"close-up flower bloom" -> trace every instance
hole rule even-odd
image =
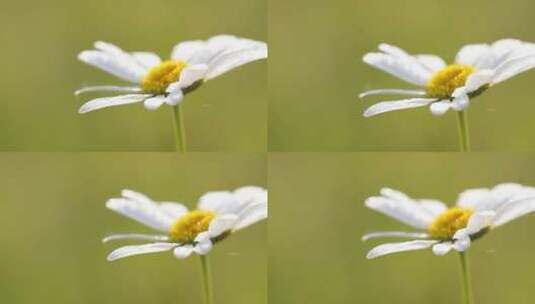
[[[113,198],[107,201],[106,206],[115,212],[139,222],[159,232],[159,234],[141,234],[137,233],[113,234],[103,239],[104,242],[119,240],[134,240],[153,241],[149,243],[140,245],[130,245],[116,249],[107,257],[108,261],[113,261],[127,257],[137,255],[168,251],[173,251],[175,257],[181,259],[187,258],[193,253],[203,256],[209,253],[215,245],[224,240],[238,231],[267,218],[268,214],[267,204],[268,196],[266,189],[254,186],[240,187],[233,191],[219,191],[209,192],[200,197],[196,210],[190,210],[182,204],[173,202],[156,202],[143,194],[128,190],[122,190],[122,198]]]
[[[367,258],[371,259],[394,253],[432,248],[433,254],[441,256],[453,250],[460,252],[466,251],[472,243],[497,228],[527,214],[535,211],[535,188],[512,183],[504,183],[496,186],[491,189],[482,188],[466,190],[459,195],[456,206],[449,208],[441,201],[429,199],[413,199],[401,192],[387,188],[380,189],[381,196],[369,197],[365,203],[367,207],[391,217],[418,230],[413,232],[398,231],[380,232],[373,232],[362,236],[364,241],[377,238],[388,237],[416,239],[411,241],[390,243],[379,245],[368,252]]]
[[[112,44],[100,41],[95,43],[95,50],[88,50],[81,52],[78,56],[79,60],[115,76],[124,81],[135,84],[131,86],[116,86],[110,85],[85,87],[75,92],[76,95],[92,92],[103,92],[124,93],[123,95],[93,99],[85,104],[79,109],[79,113],[85,113],[108,107],[143,102],[146,109],[155,110],[164,104],[174,106],[180,103],[186,94],[196,89],[205,82],[215,78],[233,69],[253,61],[267,58],[267,43],[228,35],[218,35],[205,41],[199,40],[181,42],[174,47],[171,54],[171,59],[162,61],[158,55],[148,52],[126,52]]]
[[[360,98],[375,95],[404,95],[412,97],[405,99],[379,102],[365,110],[364,116],[369,117],[390,111],[429,106],[433,115],[442,115],[450,109],[457,111],[463,111],[470,105],[470,99],[477,97],[491,87],[519,74],[535,67],[535,44],[513,39],[503,39],[490,44],[472,44],[462,47],[458,53],[453,64],[447,65],[443,59],[437,56],[428,54],[412,55],[397,47],[384,43],[379,45],[380,52],[364,54],[363,62],[418,87],[414,89],[379,89],[367,91],[360,94]]]

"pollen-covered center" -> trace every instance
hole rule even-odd
[[[452,239],[456,231],[466,227],[469,219],[473,213],[473,209],[455,207],[447,210],[438,216],[431,224],[428,229],[428,232],[431,237],[437,239]]]
[[[471,75],[475,70],[472,66],[468,65],[452,64],[435,73],[428,82],[426,86],[426,92],[429,97],[433,97],[447,99],[451,97],[456,88],[464,86],[469,75]]]
[[[213,212],[198,210],[194,210],[181,217],[174,223],[169,232],[170,238],[174,241],[181,243],[192,243],[195,239],[198,234],[202,232],[207,231],[212,220],[214,219],[215,215]]]
[[[179,80],[181,72],[187,65],[185,62],[176,60],[167,60],[156,66],[150,69],[149,71],[142,81],[143,90],[147,92],[159,94],[164,93],[167,88],[170,84]]]

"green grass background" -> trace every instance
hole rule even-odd
[[[80,62],[75,58],[80,51],[91,48],[94,41],[101,40],[112,42],[129,51],[154,51],[164,59],[170,56],[171,49],[177,42],[193,39],[205,39],[213,35],[226,33],[267,41],[267,0],[194,1],[152,0],[81,1],[51,0],[47,1],[12,1],[3,3],[0,18],[2,48],[0,57],[2,97],[0,104],[0,150],[17,151],[170,151],[174,150],[171,108],[166,106],[155,112],[146,111],[141,104],[121,106],[81,115],[77,113],[78,108],[94,94],[76,98],[72,93],[83,85],[110,84],[123,84],[120,80]],[[263,61],[250,64],[214,80],[186,98],[184,102],[189,151],[266,151],[267,136],[267,63]]]
[[[0,158],[0,183],[2,187],[0,194],[0,238],[2,242],[0,253],[0,303],[69,303],[170,303],[202,303],[199,271],[199,259],[195,256],[185,260],[176,260],[170,252],[133,257],[111,263],[105,261],[107,254],[124,243],[102,244],[101,238],[111,232],[152,232],[149,228],[106,209],[104,203],[108,198],[120,196],[120,189],[130,188],[147,194],[156,200],[175,200],[194,208],[200,195],[208,191],[232,189],[245,185],[266,186],[266,171],[265,156],[260,154],[230,155],[203,153],[178,157],[174,154],[61,153],[53,154],[3,153]],[[217,246],[210,254],[214,278],[216,303],[240,304],[267,303],[267,224],[263,222],[244,230]]]
[[[269,72],[270,104],[269,109],[269,148],[274,151],[458,151],[457,130],[455,112],[441,117],[433,117],[427,108],[398,111],[371,118],[362,117],[363,110],[378,101],[381,97],[371,97],[362,102],[357,99],[358,93],[372,88],[412,88],[408,84],[362,63],[361,58],[366,52],[375,51],[379,43],[386,42],[400,46],[412,53],[436,53],[451,63],[461,46],[471,43],[488,42],[509,37],[535,42],[535,2],[530,0],[493,1],[479,0],[468,1],[390,0],[359,1],[345,0],[332,1],[320,0],[298,0],[292,1],[274,0],[269,5],[269,30],[271,53]],[[535,107],[535,71],[530,71],[495,87],[473,101],[469,111],[473,148],[480,151],[532,151],[535,147],[534,119]]]
[[[430,250],[402,253],[371,260],[365,258],[366,252],[382,241],[361,242],[360,237],[367,232],[397,230],[411,231],[409,227],[364,207],[365,198],[378,194],[380,188],[387,186],[401,190],[415,198],[435,198],[454,205],[458,193],[468,188],[493,186],[503,182],[517,182],[535,187],[535,163],[533,154],[506,154],[484,153],[463,154],[453,153],[381,153],[337,154],[319,153],[311,154],[277,153],[270,156],[269,174],[270,200],[269,244],[269,303],[286,304],[300,303],[315,304],[344,304],[348,303],[401,304],[424,303],[443,304],[460,303],[460,274],[457,255],[453,252],[443,257],[434,256]],[[531,215],[512,222],[494,231],[472,245],[469,252],[476,303],[495,304],[509,303],[526,304],[534,302],[533,277],[535,266],[533,262],[535,217]],[[397,239],[383,239],[384,243]]]

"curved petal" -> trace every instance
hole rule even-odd
[[[433,253],[438,256],[442,256],[445,255],[453,249],[453,244],[450,242],[444,242],[436,244],[432,247],[432,249]]]
[[[470,236],[467,229],[461,229],[457,231],[456,232],[453,237],[453,249],[454,249],[459,252],[463,252],[467,250],[471,245],[471,241]]]
[[[506,204],[497,210],[496,216],[493,222],[493,226],[496,227],[503,225],[511,221],[528,214],[535,212],[535,195],[530,197],[522,198]]]
[[[169,237],[165,235],[159,235],[143,234],[133,233],[130,233],[126,234],[113,234],[106,237],[102,240],[103,244],[111,241],[124,240],[135,240],[156,241],[161,241],[159,242],[169,241]]]
[[[486,44],[470,44],[472,45],[467,45],[461,48],[456,57],[455,61],[456,63],[469,65],[479,67],[478,62],[482,62],[482,59],[489,56],[492,56],[492,52],[490,46]]]
[[[198,209],[213,212],[217,214],[225,214],[229,213],[231,214],[235,213],[236,207],[239,204],[236,198],[230,191],[213,191],[205,193],[199,200]]]
[[[385,101],[377,103],[368,108],[364,113],[364,117],[369,117],[388,112],[398,110],[400,110],[426,106],[436,101],[436,99],[426,98],[415,98],[411,99],[407,99],[394,101]]]
[[[418,61],[419,62],[424,66],[434,73],[446,67],[447,65],[443,59],[437,56],[433,55],[425,54],[420,54],[422,55],[417,55],[415,56]]]
[[[360,94],[359,93],[359,98],[363,98],[374,95],[397,95],[418,96],[425,96],[426,92],[422,90],[416,90],[394,89],[375,89],[377,90],[372,90],[366,91]]]
[[[144,102],[144,106],[147,110],[154,111],[158,109],[163,104],[166,102],[166,97],[162,95],[158,95],[158,96],[151,97],[146,99]]]
[[[450,101],[444,100],[442,100],[431,104],[430,106],[430,110],[433,115],[438,116],[444,115],[446,112],[452,108],[452,104]]]
[[[152,95],[142,94],[132,94],[130,95],[124,95],[112,97],[106,97],[94,99],[88,102],[81,106],[78,112],[81,114],[84,114],[93,111],[109,107],[129,104],[141,102],[150,97]]]
[[[510,78],[528,70],[535,68],[535,54],[513,59],[507,61],[502,64],[497,68],[496,68],[494,76],[492,82],[495,84],[502,82]]]
[[[382,53],[368,53],[363,57],[363,61],[368,64],[405,81],[420,86],[425,86],[431,76],[431,72],[419,64],[405,59]]]
[[[177,219],[181,217],[188,212],[188,208],[182,204],[174,202],[161,202],[159,206],[162,211],[172,218]]]
[[[147,226],[164,232],[168,231],[173,222],[173,219],[165,213],[156,205],[152,205],[141,203],[127,199],[121,198],[114,198],[106,201],[106,207],[122,215],[137,221]]]
[[[217,217],[210,223],[208,231],[208,234],[210,238],[215,238],[228,231],[232,230],[238,218],[238,216],[231,214],[227,214]]]
[[[376,247],[369,251],[366,257],[369,259],[375,258],[389,254],[401,252],[419,250],[428,248],[439,242],[434,240],[416,240],[414,241],[403,242],[397,243],[389,243],[380,245]]]
[[[502,206],[516,199],[532,196],[535,191],[535,188],[527,187],[514,183],[505,183],[497,185],[491,189],[483,188],[469,189],[461,193],[457,201],[457,205],[461,207],[474,209],[475,211],[496,210]]]
[[[153,53],[149,52],[134,52],[130,54],[138,61],[138,63],[147,69],[151,69],[151,68],[160,64],[161,60],[159,56]]]
[[[479,70],[472,74],[468,77],[465,84],[466,90],[466,91],[470,93],[476,91],[485,85],[489,84],[492,82],[494,75],[494,71],[490,70]]]
[[[371,239],[380,238],[388,238],[392,237],[399,238],[408,238],[425,239],[429,238],[429,235],[425,233],[413,232],[391,231],[385,231],[381,232],[374,232],[366,234],[361,238],[362,241],[366,241]]]
[[[191,245],[182,245],[184,246],[179,246],[174,249],[174,254],[176,258],[180,259],[184,259],[190,256],[194,251],[194,247]]]
[[[251,62],[267,58],[268,55],[267,44],[263,43],[257,43],[259,44],[246,49],[236,50],[237,51],[228,52],[217,57],[210,61],[209,65],[209,69],[206,73],[205,79],[209,80],[219,76],[231,70]]]
[[[179,81],[177,82],[176,86],[173,86],[173,89],[176,90],[176,88],[184,89],[192,85],[196,82],[203,79],[207,73],[208,69],[208,66],[204,64],[198,64],[196,65],[188,66],[181,72]],[[172,90],[167,92],[173,92]]]
[[[488,210],[489,211],[484,211],[478,212],[472,215],[469,220],[467,224],[466,230],[469,235],[472,235],[477,233],[483,229],[491,225],[496,215],[496,213],[497,212]]]
[[[426,210],[421,204],[407,196],[395,190],[385,188],[381,190],[382,196],[370,197],[365,201],[365,205],[370,208],[398,220],[415,228],[426,230],[429,224],[431,224],[434,219],[433,215]]]
[[[233,231],[237,231],[247,227],[263,220],[268,217],[268,207],[267,203],[257,203],[249,205],[242,211],[234,224]]]
[[[107,258],[108,261],[113,261],[127,257],[144,254],[154,253],[172,250],[174,248],[179,244],[172,243],[149,243],[151,244],[137,245],[127,246],[119,248],[110,253]]]

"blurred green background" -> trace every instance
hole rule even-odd
[[[362,117],[363,110],[378,101],[381,97],[371,97],[362,102],[357,99],[358,93],[372,88],[411,88],[408,84],[362,63],[361,58],[366,52],[375,51],[379,43],[386,42],[400,46],[412,53],[429,53],[436,54],[451,62],[462,45],[471,43],[488,42],[510,37],[535,42],[534,26],[535,1],[529,0],[494,1],[479,0],[467,1],[391,0],[357,1],[298,0],[292,1],[275,0],[270,2],[268,19],[271,54],[268,78],[270,89],[269,124],[269,148],[273,151],[458,151],[456,113],[449,113],[442,117],[433,117],[427,108],[398,111],[371,118]],[[473,101],[469,111],[473,150],[530,151],[535,150],[535,115],[535,71],[530,71],[495,87]]]
[[[319,153],[311,154],[277,153],[269,157],[270,216],[269,229],[269,295],[271,303],[344,304],[348,303],[401,304],[425,303],[442,304],[460,303],[460,274],[457,255],[453,253],[443,257],[435,257],[430,250],[403,253],[366,261],[366,252],[382,241],[361,242],[360,237],[367,232],[383,230],[411,229],[396,221],[364,207],[364,200],[370,196],[377,195],[381,187],[387,186],[401,190],[414,198],[437,198],[452,206],[460,192],[468,188],[493,186],[503,182],[518,182],[535,187],[535,158],[533,154],[455,153],[383,153],[335,154]],[[524,304],[534,303],[533,277],[535,266],[533,262],[535,219],[533,215],[509,223],[474,243],[469,252],[471,263],[476,303],[495,304],[509,303]],[[385,243],[393,239],[382,239]]]
[[[266,186],[266,169],[265,156],[261,154],[226,155],[205,153],[191,154],[179,157],[175,154],[137,153],[126,154],[106,153],[2,153],[0,157],[0,185],[0,212],[2,216],[0,234],[2,242],[0,253],[0,303],[170,303],[201,303],[201,281],[199,273],[199,259],[195,256],[185,260],[176,260],[170,252],[128,258],[112,263],[105,262],[106,255],[115,248],[126,243],[102,244],[101,238],[111,232],[151,232],[149,228],[107,210],[103,204],[109,198],[119,196],[122,188],[130,188],[147,194],[156,200],[175,200],[194,208],[200,195],[208,191],[232,189],[245,185]],[[263,222],[242,231],[216,247],[210,254],[214,278],[216,303],[240,304],[267,303],[267,224]]]
[[[78,61],[76,57],[80,51],[92,48],[93,42],[99,40],[112,42],[129,51],[153,51],[167,59],[173,46],[180,41],[194,39],[205,39],[213,35],[227,33],[265,41],[267,37],[267,1],[231,0],[226,1],[162,0],[142,1],[138,0],[90,1],[51,0],[47,1],[12,1],[3,3],[0,17],[2,49],[0,58],[2,91],[2,101],[0,105],[0,149],[12,151],[170,151],[174,149],[171,108],[166,106],[155,112],[146,111],[141,104],[121,106],[81,115],[77,113],[78,108],[94,94],[76,98],[72,93],[82,85],[123,84],[120,80]],[[267,139],[267,62],[252,63],[212,81],[185,99],[185,119],[189,151],[265,151]]]

